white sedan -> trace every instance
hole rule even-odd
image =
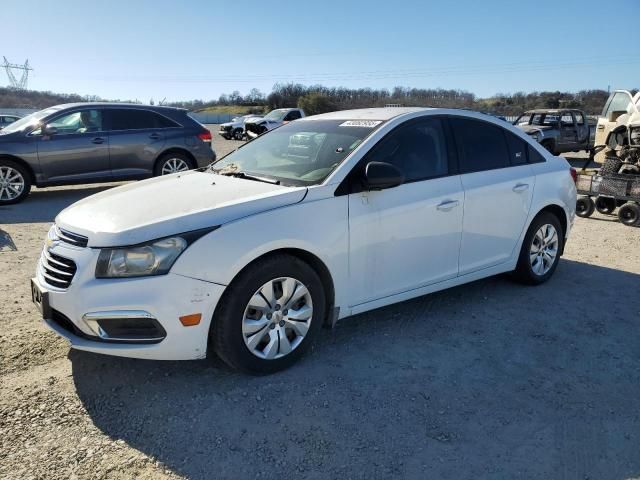
[[[551,155],[515,127],[488,116],[463,110],[389,108],[344,111],[304,118],[281,127],[245,145],[202,171],[190,171],[121,186],[86,198],[62,211],[51,229],[32,283],[33,298],[48,326],[70,341],[73,348],[106,354],[151,359],[202,359],[211,348],[231,366],[250,372],[264,373],[283,369],[299,358],[315,339],[322,324],[328,326],[345,317],[493,275],[511,271],[519,280],[535,285],[547,281],[555,271],[574,220],[576,197],[573,171],[565,160]]]

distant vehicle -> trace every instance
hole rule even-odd
[[[601,115],[598,119],[595,140],[595,145],[605,145],[610,132],[617,127],[623,125],[627,126],[640,123],[640,91],[633,96],[629,91],[623,90],[614,90],[606,102]],[[606,151],[602,150],[596,154],[594,160],[599,163],[603,163],[606,157]]]
[[[7,114],[0,114],[0,130],[1,130],[7,126],[15,122],[21,118],[20,116]]]
[[[184,171],[206,166],[216,158],[211,146],[211,132],[188,116],[186,110],[168,107],[113,103],[78,103],[54,106],[27,116],[5,127],[0,133],[0,205],[21,202],[29,193],[32,185],[40,187],[50,186],[140,179]]]
[[[245,122],[249,119],[254,118],[258,119],[264,117],[261,115],[249,114],[247,115],[241,116],[233,118],[231,122],[221,124],[218,133],[219,135],[228,140],[231,139],[242,140],[245,135]]]
[[[32,298],[46,324],[79,350],[146,359],[179,360],[203,358],[212,351],[231,366],[253,373],[271,373],[293,364],[317,339],[322,325],[331,326],[341,318],[509,271],[522,282],[537,285],[552,279],[574,221],[576,200],[575,173],[565,159],[553,156],[513,125],[480,113],[458,110],[408,108],[374,108],[328,113],[291,122],[242,146],[206,169],[115,188],[87,198],[61,211],[49,232],[31,286]]]
[[[551,153],[555,155],[568,152],[585,150],[591,152],[594,146],[595,128],[589,125],[587,117],[583,111],[575,109],[538,109],[524,112],[513,124],[538,142]]]
[[[250,119],[245,122],[245,130],[248,137],[254,138],[266,132],[291,121],[305,117],[305,113],[302,109],[294,108],[283,108],[271,111],[265,117]]]
[[[504,116],[489,112],[481,112],[484,113],[487,115],[489,115],[504,121],[507,121],[505,116],[504,118]]]

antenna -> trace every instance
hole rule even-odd
[[[3,66],[5,70],[10,83],[10,87],[16,89],[20,90],[24,90],[27,88],[29,72],[33,70],[30,66],[28,58],[23,65],[9,63],[9,61],[3,56],[4,61]],[[22,70],[19,80],[14,73],[14,70]]]

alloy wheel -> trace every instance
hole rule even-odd
[[[172,174],[189,170],[189,167],[185,160],[178,158],[169,158],[164,164],[162,170],[162,175]]]
[[[299,346],[309,331],[313,315],[313,307],[311,295],[307,287],[300,281],[290,277],[280,277],[267,282],[254,293],[245,309],[242,326],[242,333],[245,344],[251,353],[260,358],[270,360],[284,357]]]
[[[539,276],[545,275],[552,267],[558,254],[559,238],[555,227],[550,224],[545,224],[539,228],[533,238],[530,250],[530,262],[533,273]]]
[[[25,180],[21,173],[13,168],[8,166],[0,166],[0,200],[13,200],[23,193],[25,185]]]

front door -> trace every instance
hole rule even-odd
[[[526,142],[519,137],[493,124],[480,120],[459,117],[450,119],[458,149],[461,178],[465,196],[463,229],[460,253],[459,274],[463,275],[501,264],[511,259],[527,219],[534,189],[535,177],[527,160]]]
[[[571,151],[576,147],[578,139],[578,134],[572,113],[568,111],[563,111],[560,116],[560,135],[558,145],[561,152]]]
[[[102,110],[96,109],[82,109],[53,118],[47,121],[47,125],[57,131],[52,135],[44,135],[42,128],[36,130],[29,135],[36,142],[39,162],[46,183],[81,183],[85,181],[110,180],[109,147],[109,138],[102,124]]]
[[[405,183],[397,187],[379,191],[363,191],[349,194],[350,271],[353,294],[353,306],[452,278],[457,275],[464,199],[459,175],[452,175],[442,121],[432,116],[407,122],[397,128],[380,141],[357,168],[363,169],[367,162],[382,161],[396,165],[405,174]]]

